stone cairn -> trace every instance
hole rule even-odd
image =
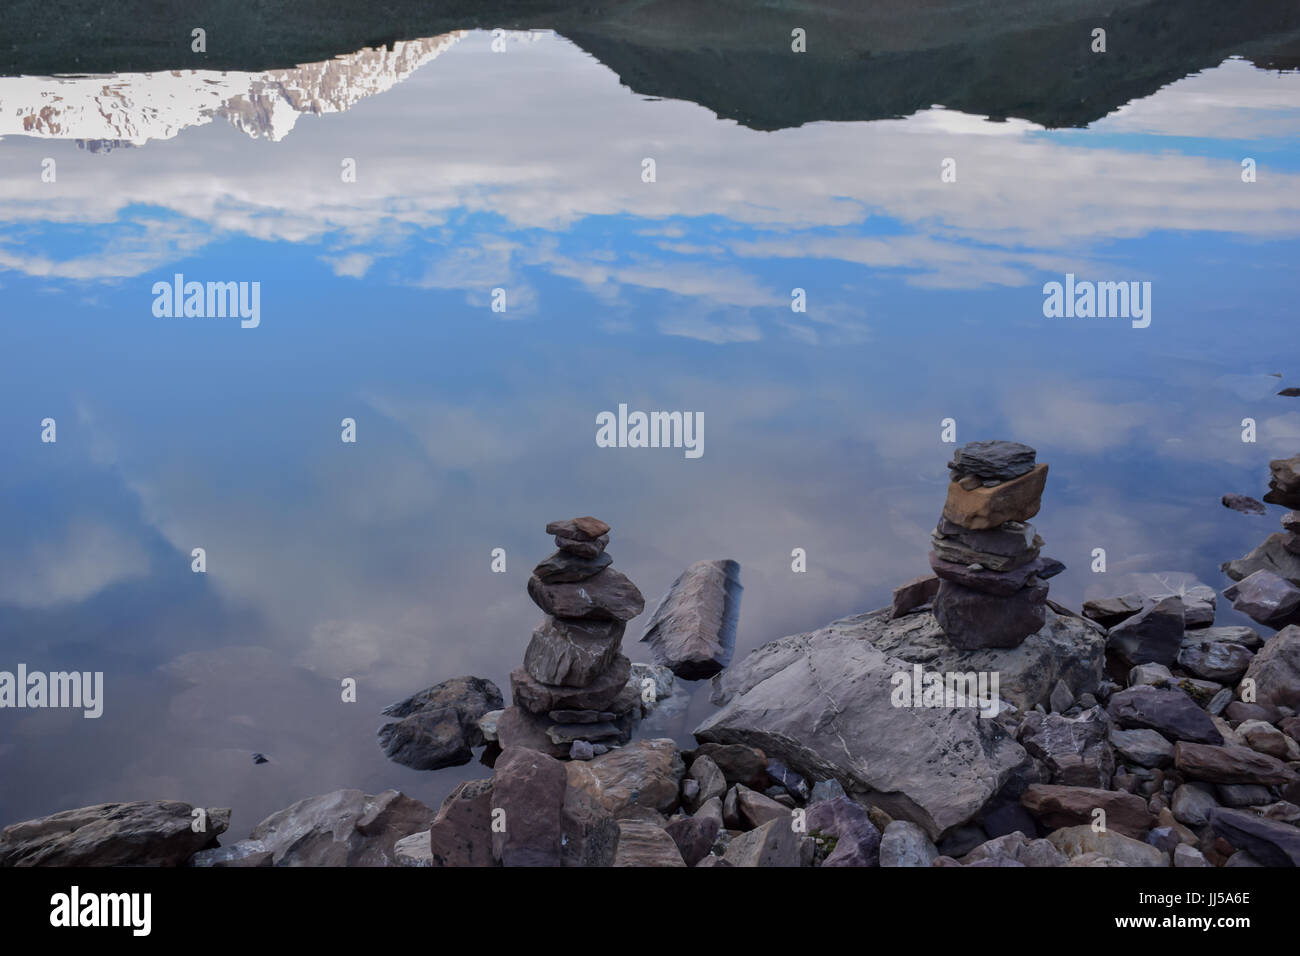
[[[523,666],[510,674],[514,706],[504,713],[497,727],[503,746],[519,744],[557,756],[587,759],[629,739],[640,713],[640,698],[635,683],[629,683],[631,664],[620,651],[626,623],[644,609],[644,598],[634,584],[613,566],[607,550],[610,525],[591,516],[548,523],[546,532],[553,535],[558,550],[537,564],[527,584],[528,595],[547,614],[526,648]]]
[[[962,649],[1014,647],[1044,626],[1048,587],[1045,580],[1065,569],[1060,562],[1039,555],[1044,543],[1028,520],[1038,513],[1048,470],[1047,464],[1036,464],[1036,451],[1027,445],[1006,441],[971,442],[958,450],[949,466],[952,476],[942,516],[934,534],[929,561],[939,583],[933,611],[949,642]]]

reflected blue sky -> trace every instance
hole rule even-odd
[[[1053,598],[1075,606],[1125,572],[1183,569],[1221,587],[1217,566],[1276,529],[1276,516],[1240,516],[1217,504],[1223,492],[1263,493],[1269,459],[1300,451],[1300,402],[1273,394],[1300,381],[1295,340],[1300,78],[1230,60],[1074,131],[932,109],[904,119],[754,132],[687,102],[645,100],[564,38],[518,35],[501,55],[474,32],[280,74],[0,80],[0,293],[4,306],[0,375],[0,666],[106,671],[105,717],[0,710],[0,823],[106,800],[173,798],[235,809],[235,836],[293,800],[337,787],[398,788],[433,803],[477,766],[424,775],[385,762],[372,736],[386,703],[439,680],[472,672],[506,686],[540,614],[523,591],[549,519],[594,513],[611,523],[614,561],[653,601],[691,561],[731,556],[743,565],[739,650],[887,602],[891,587],[921,571],[947,482],[940,419],[957,418],[959,441],[1002,436],[1033,444],[1052,470],[1037,527],[1066,572],[1052,581]],[[1064,275],[1153,283],[1153,322],[1043,319],[1041,287]],[[594,416],[618,407],[704,412],[706,453],[597,448]],[[262,321],[154,318],[152,284],[179,271],[191,280],[260,281]],[[1088,573],[1092,548],[1108,549],[1109,576]],[[338,701],[342,676],[360,681],[358,704]],[[358,420],[358,444],[339,442],[341,418]],[[208,574],[190,573],[191,548],[207,549]],[[42,418],[58,420],[58,444],[39,442]],[[1240,442],[1242,417],[1258,420],[1258,444]],[[790,573],[793,547],[808,550],[808,574]],[[489,573],[494,547],[508,551],[508,573]],[[1241,158],[1257,159],[1258,182],[1241,182]],[[945,157],[957,159],[957,183],[939,181]],[[507,290],[507,313],[490,310],[492,288]],[[807,290],[808,312],[790,311],[793,288]],[[642,158],[655,157],[657,182],[641,182]],[[56,160],[57,182],[40,182],[43,158]],[[346,158],[356,159],[357,182],[340,180]]]

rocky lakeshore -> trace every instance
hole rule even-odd
[[[959,448],[929,557],[932,572],[895,588],[892,605],[767,643],[732,664],[740,597],[739,566],[731,560],[696,562],[675,581],[642,631],[652,662],[634,664],[623,651],[624,631],[646,604],[635,585],[611,565],[608,523],[587,516],[547,524],[558,550],[537,564],[526,591],[546,616],[521,647],[522,665],[510,674],[510,705],[493,682],[470,676],[445,681],[388,707],[378,742],[391,759],[419,770],[469,763],[477,751],[491,772],[461,784],[435,809],[396,791],[342,790],[300,801],[262,821],[245,839],[224,843],[231,811],[163,801],[91,806],[5,827],[0,836],[0,866],[124,865],[226,867],[297,866],[1245,867],[1300,866],[1300,513],[1290,510],[1260,547],[1222,567],[1231,584],[1220,592],[1188,575],[1156,572],[1072,611],[1049,598],[1048,580],[1063,571],[1030,522],[1040,510],[1049,467],[1026,445],[995,440]],[[652,713],[685,701],[683,682],[705,679],[715,708],[695,729],[692,748],[646,731]],[[1300,457],[1272,462],[1268,503],[1294,509],[1300,490]],[[1220,596],[1258,626],[1216,625]]]

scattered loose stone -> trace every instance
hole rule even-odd
[[[1223,641],[1200,641],[1190,638],[1183,641],[1178,652],[1177,663],[1183,669],[1199,677],[1209,680],[1223,682],[1235,682],[1245,673],[1254,656],[1251,650],[1240,644]]]
[[[929,867],[939,853],[924,829],[909,821],[895,820],[886,827],[882,835],[879,850],[879,866],[884,867]]]
[[[1129,836],[1139,838],[1155,824],[1155,818],[1148,809],[1146,800],[1136,795],[1117,791],[1094,788],[1033,784],[1024,791],[1020,800],[1029,812],[1053,829],[1091,823],[1094,818],[1094,811],[1099,808],[1105,811],[1107,827]]]
[[[747,867],[797,867],[802,864],[801,835],[792,828],[788,815],[782,819],[774,819],[755,829],[735,837],[731,840],[724,855],[725,860],[732,866]]]
[[[1277,759],[1242,746],[1213,746],[1180,740],[1175,746],[1175,766],[1186,778],[1222,784],[1239,783],[1273,785],[1287,784],[1297,780],[1297,773]]]
[[[1176,661],[1181,645],[1185,628],[1183,601],[1179,596],[1170,595],[1146,607],[1139,613],[1124,620],[1110,629],[1107,648],[1130,666],[1151,662],[1168,666]]]
[[[687,865],[673,837],[664,829],[649,823],[633,820],[619,820],[619,837],[613,865],[617,867],[683,867]]]
[[[1245,811],[1218,808],[1210,813],[1210,824],[1214,831],[1234,846],[1247,852],[1263,866],[1300,866],[1300,829],[1263,818]]]
[[[809,836],[835,839],[835,846],[820,864],[825,867],[869,867],[878,865],[881,834],[871,822],[869,814],[862,806],[842,794],[831,799],[815,803],[808,808],[805,822]]]
[[[1139,840],[1124,835],[1110,828],[1103,831],[1096,831],[1088,824],[1059,829],[1049,834],[1046,839],[1070,860],[1071,865],[1087,865],[1093,861],[1084,858],[1091,854],[1097,855],[1092,859],[1112,860],[1122,865],[1144,867],[1164,867],[1172,865],[1168,854]]]
[[[1275,634],[1256,655],[1248,668],[1244,679],[1254,682],[1256,704],[1268,707],[1286,706],[1295,708],[1300,706],[1300,626],[1291,625]]]
[[[687,866],[694,867],[709,854],[721,827],[720,801],[718,815],[697,813],[693,816],[674,819],[667,824],[664,829],[675,843],[682,858]]]
[[[1172,798],[1171,809],[1174,817],[1180,822],[1190,827],[1201,827],[1209,823],[1209,812],[1220,805],[1214,787],[1201,783],[1185,783],[1175,789]]]
[[[1083,615],[1107,628],[1112,627],[1142,611],[1144,604],[1141,594],[1134,593],[1128,595],[1088,600],[1084,602],[1082,609]]]
[[[1222,496],[1221,503],[1228,508],[1246,514],[1266,514],[1266,508],[1263,503],[1251,497],[1233,493],[1229,493]]]
[[[1155,730],[1145,729],[1122,730],[1112,727],[1109,737],[1111,743],[1117,753],[1126,761],[1143,767],[1154,768],[1167,767],[1173,763],[1173,745]]]
[[[1221,744],[1223,739],[1210,716],[1186,694],[1179,690],[1140,686],[1113,694],[1108,703],[1108,714],[1122,729],[1152,729],[1175,741],[1189,741],[1208,744]]]

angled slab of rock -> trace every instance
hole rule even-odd
[[[1224,596],[1233,602],[1234,609],[1265,625],[1280,627],[1295,617],[1300,605],[1300,589],[1276,573],[1262,569],[1251,574],[1224,590]]]
[[[1177,659],[1178,665],[1195,676],[1212,681],[1235,683],[1246,671],[1254,657],[1254,653],[1244,645],[1227,641],[1199,641],[1189,637],[1182,640]],[[1195,631],[1190,634],[1200,634],[1206,631]]]
[[[1082,612],[1085,617],[1098,623],[1107,628],[1112,627],[1140,612],[1145,605],[1142,596],[1136,592],[1116,597],[1108,597],[1086,600],[1082,607]]]
[[[1243,681],[1253,681],[1256,703],[1272,708],[1283,706],[1300,709],[1300,625],[1291,625],[1280,631],[1267,641],[1249,665]]]
[[[1180,596],[1170,595],[1146,606],[1142,611],[1111,628],[1108,637],[1108,648],[1130,667],[1147,663],[1156,663],[1168,666],[1176,661],[1182,642],[1185,629],[1184,606]]]
[[[1197,579],[1192,573],[1174,571],[1136,573],[1122,577],[1118,580],[1126,589],[1130,588],[1140,594],[1145,605],[1155,604],[1170,596],[1178,597],[1182,601],[1185,624],[1190,628],[1206,627],[1213,623],[1217,598],[1215,589]]]
[[[1278,532],[1271,535],[1255,549],[1241,558],[1224,563],[1221,568],[1226,575],[1235,581],[1239,581],[1259,570],[1269,570],[1287,580],[1293,585],[1300,586],[1300,554],[1295,554],[1286,548],[1288,537],[1286,532]]]
[[[573,583],[545,582],[536,576],[531,576],[527,584],[528,594],[543,611],[555,617],[609,619],[625,622],[638,615],[644,608],[644,598],[630,579],[611,566],[603,569],[590,578]]]
[[[393,789],[370,795],[355,789],[344,789],[303,800],[266,818],[254,828],[247,840],[196,855],[191,864],[198,866],[249,866],[264,865],[306,867],[379,867],[399,865],[396,855],[396,843],[413,833],[428,831],[436,814],[431,808]]]
[[[1007,571],[995,571],[973,564],[960,564],[945,560],[932,551],[928,556],[930,566],[938,578],[990,595],[1007,596],[1014,595],[1026,586],[1031,576],[1040,574],[1052,566],[1053,559],[1040,557],[1028,563]]]
[[[1031,755],[1044,762],[1051,771],[1053,783],[1082,787],[1107,787],[1115,770],[1114,756],[1107,741],[1112,726],[1108,716],[1100,707],[1093,707],[1073,718],[1057,713],[1044,714],[1035,710],[1028,712],[1017,729],[1017,739]]]
[[[534,569],[532,574],[545,583],[570,583],[588,579],[611,564],[613,559],[608,553],[602,552],[593,558],[587,558],[568,551],[558,550],[541,561]]]
[[[898,618],[921,606],[931,603],[938,591],[939,581],[937,575],[931,574],[916,577],[893,589],[892,597],[891,614],[892,618]]]
[[[995,721],[981,718],[975,708],[895,707],[891,701],[895,673],[911,673],[911,666],[884,653],[868,639],[892,628],[912,629],[924,617],[938,634],[931,615],[921,613],[890,621],[888,608],[812,632],[770,642],[715,678],[715,699],[726,705],[694,730],[698,740],[751,745],[810,779],[837,778],[852,794],[866,797],[895,817],[913,820],[935,836],[972,818],[1029,757]]]
[[[1234,847],[1248,852],[1264,866],[1287,867],[1300,866],[1300,828],[1266,819],[1248,811],[1216,808],[1209,813],[1210,824],[1216,834],[1226,840]]]
[[[680,678],[698,680],[713,676],[730,663],[734,648],[742,588],[739,579],[740,566],[737,561],[724,559],[697,562],[688,567],[675,581],[660,601],[645,629],[641,642],[648,643],[656,662],[668,667]]]
[[[389,758],[400,764],[419,770],[431,770],[468,763],[473,757],[472,748],[486,743],[478,723],[480,717],[503,706],[501,691],[490,680],[468,676],[445,681],[385,708],[383,714],[397,719],[381,727],[377,732],[380,744]]]
[[[1031,524],[1011,521],[990,529],[978,531],[971,530],[941,517],[932,537],[934,551],[943,560],[960,564],[977,563],[986,568],[997,571],[1009,571],[1038,558],[1043,543]]]
[[[1061,828],[1047,835],[1046,839],[1073,862],[1089,854],[1094,854],[1103,859],[1115,860],[1125,865],[1139,867],[1167,867],[1171,865],[1170,854],[1142,841],[1126,836],[1111,829],[1097,831],[1090,824]]]
[[[727,848],[724,857],[730,865],[741,867],[797,867],[801,865],[800,843],[803,836],[792,828],[789,816],[783,819],[774,819],[755,829],[733,838]]]
[[[89,806],[7,826],[0,833],[0,867],[86,867],[141,866],[171,867],[179,866],[226,831],[230,820],[230,809],[208,809],[206,832],[193,833],[192,805],[175,801],[140,801]]]

